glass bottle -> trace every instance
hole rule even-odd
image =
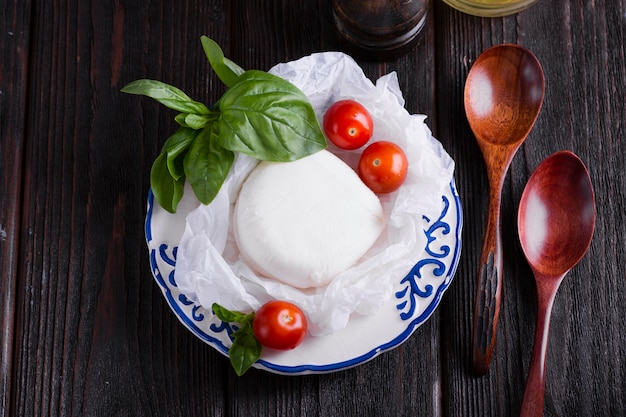
[[[417,42],[418,36],[425,24],[430,0],[333,0],[333,14],[337,29],[342,39],[357,48],[357,52],[373,53],[375,57],[397,56],[410,50]]]

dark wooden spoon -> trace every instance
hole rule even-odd
[[[468,121],[485,159],[490,189],[488,215],[479,267],[476,299],[474,307],[473,336],[473,353],[474,373],[482,375],[488,371],[494,344],[499,313],[502,281],[502,261],[500,227],[501,189],[509,166],[515,154],[530,132],[540,112],[544,95],[544,74],[539,62],[531,52],[517,45],[502,44],[489,48],[478,57],[468,75],[465,87],[464,105]]]
[[[595,200],[591,182],[586,167],[576,155],[568,151],[562,151],[554,154],[544,160],[537,168],[530,178],[521,197],[518,215],[518,224],[519,236],[523,250],[535,277],[537,292],[537,320],[534,345],[521,411],[521,417],[543,416],[546,361],[551,310],[557,291],[565,275],[577,264],[587,251],[590,245],[594,231],[596,215]]]

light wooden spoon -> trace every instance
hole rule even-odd
[[[478,57],[468,75],[465,86],[464,103],[468,121],[485,159],[490,188],[488,213],[478,275],[477,290],[474,308],[473,335],[473,353],[474,373],[482,375],[488,371],[495,340],[500,304],[502,280],[502,261],[500,227],[501,189],[509,166],[515,154],[530,132],[540,112],[544,95],[544,73],[536,57],[528,50],[517,45],[503,44],[489,48]]]

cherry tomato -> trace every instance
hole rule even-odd
[[[324,133],[330,141],[340,148],[350,150],[359,148],[366,144],[372,136],[373,126],[373,122],[371,116],[365,107],[359,103],[353,100],[342,100],[331,105],[324,115],[323,122]]]
[[[292,349],[299,345],[306,336],[307,328],[307,320],[305,315],[299,307],[287,301],[275,300],[268,302],[255,312],[252,324],[253,330],[256,338],[263,346],[280,350],[285,350]]]
[[[362,181],[373,191],[380,194],[393,192],[399,188],[406,178],[408,169],[408,162],[405,154],[401,147],[391,142],[383,141],[379,141],[371,144],[364,150],[360,158],[358,166],[358,174]]]

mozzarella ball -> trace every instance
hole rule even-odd
[[[340,159],[328,151],[322,151],[292,162],[260,162],[243,184],[238,197],[233,218],[233,231],[241,255],[248,265],[259,274],[298,288],[320,287],[327,284],[338,274],[354,265],[376,241],[384,228],[385,224],[382,206],[377,196],[363,184],[355,172]]]

